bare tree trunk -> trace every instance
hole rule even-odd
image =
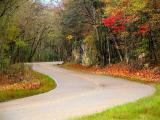
[[[40,29],[36,39],[34,41],[32,45],[31,51],[29,56],[28,61],[31,62],[36,51],[41,42],[42,38],[41,40],[41,37],[45,29],[42,25],[42,27]],[[37,42],[36,43],[36,41],[37,41]]]
[[[129,63],[129,59],[128,48],[127,39],[125,37],[125,60],[127,64]]]
[[[114,34],[114,38],[113,38],[116,48],[118,54],[121,62],[123,61],[123,58],[119,49],[119,48],[118,44],[116,40],[116,36]]]
[[[111,64],[111,57],[110,48],[110,44],[109,37],[108,39],[106,35],[107,42],[107,46],[108,58],[108,63]]]
[[[150,55],[150,59],[153,59],[156,63],[157,61],[157,56],[155,52],[155,46],[154,41],[152,37],[152,31],[150,31],[149,34],[149,43]]]

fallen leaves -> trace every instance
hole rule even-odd
[[[34,82],[24,82],[16,83],[9,85],[1,85],[0,87],[0,91],[13,90],[32,90],[40,88],[41,84],[41,82],[40,81],[36,81]]]
[[[154,72],[153,69],[148,69],[136,70],[132,70],[129,65],[123,64],[119,64],[109,65],[105,67],[101,68],[103,67],[95,66],[91,67],[87,67],[77,64],[68,64],[67,66],[70,68],[79,70],[83,71],[88,72],[99,74],[103,74],[115,76],[124,77],[134,78],[142,80],[146,82],[160,82],[160,71]]]

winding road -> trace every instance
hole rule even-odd
[[[3,103],[0,103],[0,120],[61,120],[83,115],[99,112],[112,107],[118,105],[134,101],[140,98],[153,94],[155,90],[153,87],[143,84],[129,81],[117,78],[114,78],[106,76],[97,75],[86,73],[72,71],[61,68],[55,65],[57,63],[33,63],[33,69],[44,74],[48,75],[56,80],[57,84],[57,88],[47,93],[11,101]]]

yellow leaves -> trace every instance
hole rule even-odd
[[[116,8],[111,7],[107,7],[105,10],[105,14],[111,14],[115,12],[116,10]]]
[[[94,39],[92,35],[88,35],[87,37],[86,35],[85,42],[85,43],[89,44],[93,44],[92,43]]]
[[[128,7],[127,11],[133,13],[131,12],[136,12],[145,8],[146,4],[148,0],[142,0],[144,1],[138,0],[131,0],[130,3],[130,7]]]
[[[120,36],[122,37],[120,38],[125,38],[129,36],[129,33],[125,31],[126,32],[121,32]]]
[[[120,0],[114,1],[114,4],[113,1],[108,0],[104,0],[104,1],[107,5],[105,9],[105,13],[106,15],[111,14],[113,15],[114,14],[120,11],[125,13],[128,14],[133,14],[137,12],[138,11],[143,10],[146,6],[148,2],[148,0]]]
[[[69,41],[73,40],[74,36],[73,35],[69,35],[65,38]]]

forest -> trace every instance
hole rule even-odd
[[[160,63],[160,4],[159,0],[82,0],[51,0],[49,4],[44,4],[43,0],[20,0],[0,0],[0,74],[11,72],[12,66],[29,62],[36,62],[59,61],[70,62],[83,65],[88,67],[93,66],[99,66],[104,67],[104,66],[122,63],[126,64],[136,69],[148,69],[151,67],[156,67],[155,71],[160,71],[157,67]]]
[[[132,63],[139,64],[142,62],[143,65],[147,63],[150,64],[158,64],[160,56],[160,49],[159,32],[160,24],[159,17],[160,7],[158,1],[154,0],[146,0],[142,1],[138,0],[84,0],[76,1],[66,1],[64,6],[65,10],[64,11],[61,19],[63,24],[61,24],[62,28],[62,32],[64,36],[67,36],[68,43],[68,52],[67,58],[77,63],[81,63],[88,66],[93,65],[99,65],[104,66],[108,64],[113,64],[117,63],[124,62],[128,64]]]
[[[85,115],[90,112],[97,112],[99,107],[102,111],[102,106],[106,108],[104,112],[82,117],[76,120],[159,120],[160,118],[160,28],[160,0],[0,0],[0,120],[34,120],[45,120],[56,119],[60,117],[73,117],[73,115]],[[108,107],[115,107],[108,110]],[[43,95],[36,95],[43,93]],[[124,105],[120,105],[122,102]]]
[[[0,19],[0,53],[1,51],[0,58],[1,70],[4,69],[11,64],[36,61],[56,61],[60,60],[67,61],[73,61],[77,63],[81,63],[88,66],[97,64],[104,66],[108,64],[113,64],[121,62],[131,63],[136,62],[141,59],[144,63],[158,64],[160,57],[160,35],[159,31],[160,27],[159,15],[160,9],[159,10],[160,4],[158,0],[145,0],[143,1],[137,0],[82,0],[78,1],[74,0],[65,0],[51,6],[44,5],[39,1],[36,2],[25,0],[20,1],[16,0],[1,0]]]

